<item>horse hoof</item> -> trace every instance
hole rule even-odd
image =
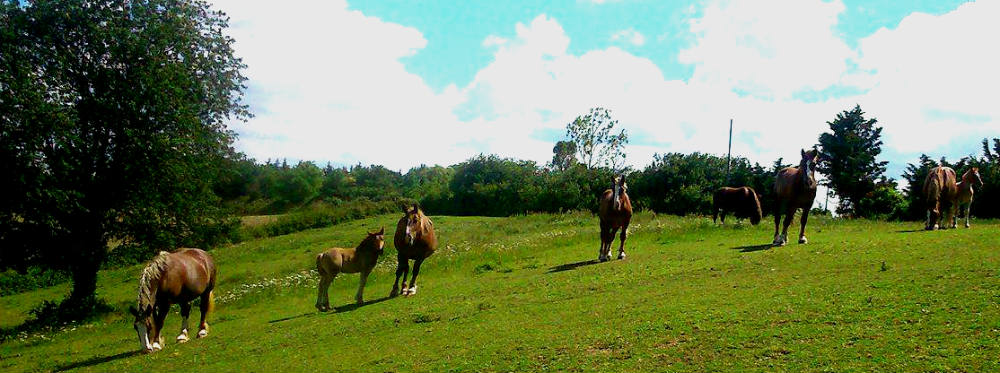
[[[208,334],[208,330],[206,329],[202,329],[198,332],[197,337],[199,338],[203,338],[207,336]]]
[[[626,256],[625,252],[620,252],[617,258],[620,260],[622,260],[626,258]]]
[[[409,289],[409,295],[416,295],[417,291],[417,286],[413,286],[413,287]]]
[[[160,343],[158,342],[153,342],[151,350],[153,351],[157,351],[162,350],[162,347]]]
[[[184,343],[188,341],[190,339],[189,338],[186,331],[185,331],[181,333],[183,334],[178,335],[176,339],[176,342],[179,343]]]
[[[801,236],[798,242],[800,244],[807,244],[808,242],[807,238],[803,236],[802,238]]]

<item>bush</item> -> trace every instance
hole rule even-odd
[[[288,234],[304,230],[325,227],[347,221],[359,219],[376,215],[385,214],[399,211],[401,206],[414,203],[416,201],[401,198],[376,202],[365,199],[360,199],[334,206],[320,203],[314,204],[304,210],[290,213],[281,216],[274,222],[252,227],[242,227],[236,241],[258,238],[270,237]]]
[[[52,286],[69,281],[69,277],[67,273],[51,269],[33,266],[21,271],[17,271],[13,269],[8,269],[0,274],[0,296],[7,296],[24,292]]]

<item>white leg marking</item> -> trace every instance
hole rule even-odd
[[[202,338],[207,336],[208,335],[208,331],[207,328],[205,329],[201,329],[198,333],[198,338]]]

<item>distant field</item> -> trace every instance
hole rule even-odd
[[[812,219],[807,231],[811,244],[768,249],[773,227],[768,219],[755,228],[745,224],[714,226],[708,218],[640,214],[633,219],[626,260],[597,264],[597,219],[587,213],[502,218],[434,217],[442,247],[423,265],[416,297],[388,299],[396,262],[391,240],[366,290],[366,306],[351,307],[358,276],[342,275],[332,284],[330,300],[341,312],[315,312],[314,254],[329,246],[355,246],[367,231],[384,225],[391,234],[398,215],[385,215],[294,234],[246,242],[213,251],[221,276],[209,337],[182,345],[172,342],[181,322],[175,311],[167,320],[165,350],[150,355],[136,354],[136,338],[124,310],[135,298],[139,266],[100,273],[99,295],[123,310],[100,321],[18,338],[0,344],[0,370],[6,372],[67,370],[172,372],[179,371],[556,371],[1000,371],[1000,224],[996,221],[975,221],[972,229],[920,232],[921,224]],[[29,310],[43,300],[57,300],[67,289],[66,285],[0,298],[0,328],[23,323]]]
[[[249,227],[254,227],[263,225],[274,222],[282,215],[249,215],[240,217],[242,225]]]

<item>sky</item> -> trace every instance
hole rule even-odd
[[[811,147],[838,113],[858,105],[883,128],[883,160],[889,161],[888,176],[896,178],[923,153],[952,160],[979,152],[982,137],[1000,137],[1000,21],[1000,1],[856,1],[852,0],[694,1],[569,0],[565,1],[271,1],[215,0],[212,5],[231,16],[229,33],[236,41],[236,52],[248,66],[246,100],[256,117],[229,125],[239,134],[236,149],[262,162],[267,159],[310,160],[322,165],[380,164],[402,172],[421,164],[453,165],[481,153],[544,162],[551,160],[554,143],[565,138],[565,125],[594,107],[607,107],[631,137],[626,150],[628,163],[639,169],[651,163],[654,153],[683,152],[726,154],[729,119],[734,120],[732,153],[769,166],[778,157],[797,164],[799,149]]]

